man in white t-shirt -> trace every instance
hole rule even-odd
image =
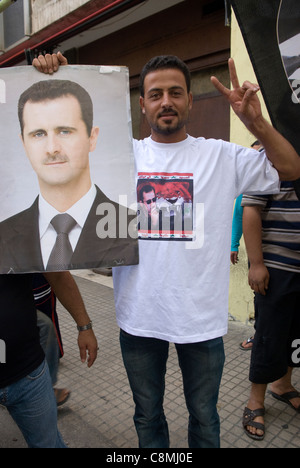
[[[300,159],[292,146],[262,117],[258,96],[259,86],[246,82],[240,87],[233,60],[228,61],[233,89],[227,89],[214,76],[211,81],[227,99],[236,113],[246,126],[262,143],[266,151],[261,153],[218,140],[196,139],[186,134],[186,125],[192,105],[192,95],[190,91],[190,76],[187,66],[176,57],[165,56],[152,59],[145,67],[141,75],[141,107],[151,127],[151,137],[134,143],[138,193],[144,184],[151,185],[156,196],[156,205],[160,206],[159,200],[167,200],[169,217],[183,220],[172,224],[166,222],[158,230],[150,227],[149,232],[139,237],[140,265],[114,269],[114,286],[117,321],[121,329],[121,348],[136,407],[134,419],[139,439],[139,446],[145,448],[167,448],[169,444],[168,427],[163,408],[165,377],[169,343],[175,343],[182,372],[185,397],[190,416],[189,423],[189,447],[220,447],[220,423],[216,406],[224,363],[223,335],[227,333],[228,311],[229,260],[233,202],[240,193],[276,193],[279,189],[279,179],[292,180],[300,177]],[[65,59],[60,55],[40,57],[33,64],[45,73],[55,71],[60,63],[66,64]]]

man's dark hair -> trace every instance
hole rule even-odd
[[[189,93],[191,89],[191,77],[190,72],[186,64],[176,56],[170,55],[165,55],[161,56],[158,56],[151,59],[144,67],[141,73],[140,78],[140,95],[144,98],[144,85],[145,77],[150,73],[162,69],[176,69],[180,70],[183,74],[185,78],[188,92]]]
[[[155,189],[152,185],[148,184],[148,185],[143,186],[140,191],[139,193],[140,199],[140,201],[143,201],[143,197],[145,193],[149,193],[153,191],[155,194]]]
[[[93,104],[90,95],[83,87],[76,83],[68,80],[44,80],[46,81],[41,81],[34,84],[24,92],[20,97],[18,105],[18,114],[22,135],[23,137],[24,126],[23,115],[25,104],[28,102],[36,103],[48,100],[53,100],[67,96],[74,96],[78,101],[81,108],[82,119],[86,126],[88,135],[90,136],[93,125]]]

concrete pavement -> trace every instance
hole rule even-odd
[[[90,369],[81,363],[78,352],[76,326],[65,310],[59,305],[60,324],[66,356],[61,360],[58,387],[68,387],[72,392],[71,397],[64,407],[58,410],[59,427],[64,439],[70,448],[104,448],[108,449],[137,448],[137,439],[132,417],[134,408],[130,391],[120,352],[119,341],[119,331],[116,324],[113,297],[112,280],[89,271],[75,272],[75,277],[94,325],[94,329],[100,344],[100,353],[95,365]],[[252,441],[243,432],[241,422],[243,410],[248,398],[249,388],[248,375],[250,352],[239,351],[239,343],[253,333],[253,327],[237,322],[229,321],[229,334],[225,337],[226,361],[218,405],[221,421],[221,443],[223,448],[300,448],[300,415],[286,405],[275,400],[268,395],[266,399],[266,436],[263,442]],[[183,395],[181,374],[179,370],[175,348],[171,344],[166,383],[165,410],[169,426],[172,448],[187,448],[187,424],[188,416]],[[0,406],[0,448],[22,448],[26,445],[20,432],[4,408]],[[294,384],[300,391],[300,369],[294,372]]]

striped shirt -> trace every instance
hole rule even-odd
[[[300,202],[294,190],[293,182],[282,182],[280,193],[273,195],[243,196],[242,206],[258,206],[262,208],[261,214],[262,220],[262,243],[264,262],[266,266],[288,271],[300,273]]]

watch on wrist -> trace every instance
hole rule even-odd
[[[93,321],[89,322],[90,323],[84,326],[77,326],[77,328],[79,332],[86,331],[92,329],[92,322]]]

